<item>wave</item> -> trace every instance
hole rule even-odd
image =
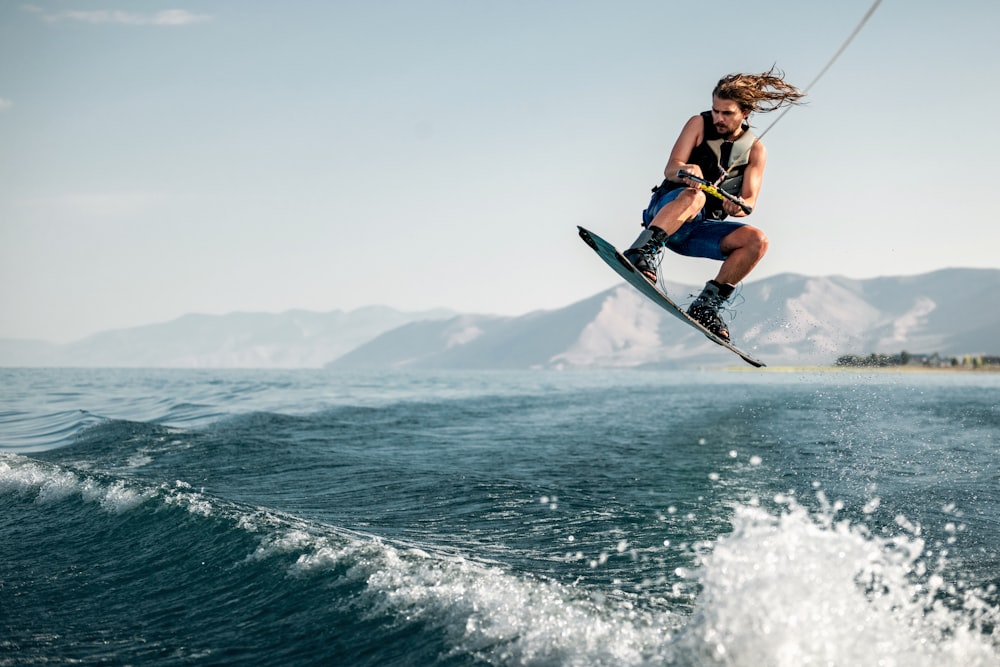
[[[102,418],[84,410],[63,410],[39,413],[16,410],[0,411],[0,432],[4,436],[0,444],[0,451],[14,451],[24,453],[41,451],[60,447],[71,443],[75,437],[85,430],[102,422]]]
[[[15,453],[34,453],[58,449],[73,445],[99,427],[106,427],[110,424],[137,424],[170,426],[177,428],[203,428],[229,416],[229,413],[221,412],[212,406],[184,403],[171,403],[155,406],[149,405],[131,410],[134,418],[112,418],[86,410],[58,410],[43,412],[31,412],[20,410],[0,411],[0,451]]]
[[[578,587],[434,543],[395,540],[220,498],[182,481],[156,484],[0,453],[0,501],[3,530],[33,548],[1,547],[9,590],[34,590],[33,595],[14,596],[8,617],[43,620],[6,623],[11,633],[0,654],[10,647],[40,660],[71,656],[92,661],[107,659],[111,650],[116,661],[200,657],[214,663],[328,661],[357,664],[430,664],[557,665],[795,665],[806,664],[995,666],[1000,650],[1000,616],[993,591],[971,590],[944,578],[944,554],[925,545],[917,528],[905,524],[897,536],[880,537],[860,524],[836,520],[835,508],[810,511],[783,497],[772,510],[751,502],[733,507],[732,532],[699,545],[695,568],[663,573],[692,606],[619,584],[599,589]],[[97,631],[105,625],[123,629],[112,637]]]

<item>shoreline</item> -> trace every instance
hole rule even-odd
[[[732,370],[773,372],[780,373],[803,372],[840,373],[850,372],[861,373],[1000,373],[1000,366],[973,367],[969,366],[943,367],[917,366],[874,366],[870,367],[860,366],[817,366],[806,365],[802,366],[768,366],[761,368],[739,367],[732,367]]]

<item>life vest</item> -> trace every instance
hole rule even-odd
[[[705,179],[714,183],[728,168],[728,175],[719,185],[720,189],[740,197],[744,172],[749,163],[750,151],[757,137],[749,130],[749,126],[744,123],[743,132],[735,142],[728,142],[718,133],[712,120],[712,111],[705,111],[700,114],[704,122],[703,139],[692,151],[688,163],[699,165]],[[707,197],[705,208],[706,217],[720,220],[725,218],[721,200],[714,197]],[[669,191],[685,187],[685,184],[666,179],[655,191]]]

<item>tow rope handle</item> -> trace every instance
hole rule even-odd
[[[696,182],[699,189],[709,195],[721,200],[726,200],[738,205],[744,213],[749,214],[753,211],[752,207],[744,203],[742,199],[718,188],[709,181],[695,176],[688,172],[682,170],[677,173],[678,178],[686,178]]]

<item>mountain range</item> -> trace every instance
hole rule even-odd
[[[103,332],[66,344],[54,344],[38,340],[0,339],[0,366],[223,368],[316,368],[354,349],[382,333],[415,320],[428,321],[453,317],[454,311],[436,310],[408,313],[381,306],[372,306],[348,312],[338,311],[323,313],[301,310],[292,310],[277,314],[237,312],[225,315],[190,314],[168,322]]]
[[[0,338],[0,366],[285,368],[374,369],[502,369],[635,367],[658,368],[723,367],[743,364],[738,358],[664,312],[624,283],[563,308],[514,316],[463,314],[442,310],[407,313],[381,306],[325,313],[298,310],[275,314],[188,315],[166,323],[105,332],[66,344]],[[841,355],[902,352],[948,356],[1000,354],[1000,311],[988,307],[1000,290],[1000,269],[947,269],[914,276],[855,279],[784,274],[744,284],[733,301],[735,316],[729,324],[736,344],[771,365],[832,364]],[[693,286],[666,283],[667,292],[682,306],[699,290]]]

